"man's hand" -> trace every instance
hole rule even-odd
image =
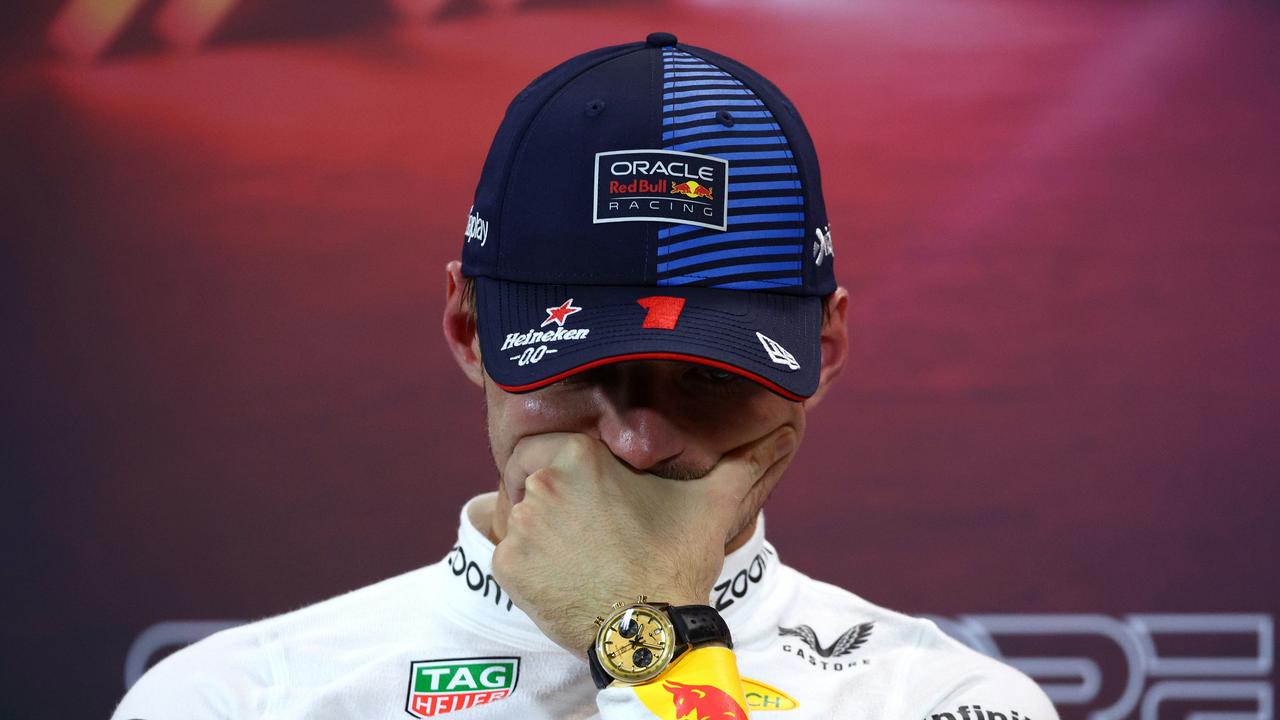
[[[500,584],[548,637],[574,654],[582,654],[594,640],[593,618],[606,614],[613,602],[634,601],[639,594],[674,604],[705,604],[723,565],[724,551],[749,490],[796,448],[797,435],[788,425],[727,455],[705,476],[696,480],[673,480],[635,471],[618,460],[602,442],[581,434],[554,433],[525,437],[516,446],[504,470],[504,490],[513,501],[505,538],[498,544],[493,557],[493,572]]]

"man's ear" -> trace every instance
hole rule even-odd
[[[816,392],[803,403],[806,410],[810,410],[818,404],[836,378],[840,375],[848,357],[849,345],[847,324],[848,291],[843,287],[839,287],[826,299],[826,311],[821,332],[821,363],[819,383]]]
[[[483,371],[475,317],[476,307],[468,305],[471,298],[467,298],[467,285],[472,281],[462,276],[460,261],[455,260],[446,264],[446,300],[442,323],[445,339],[454,358],[468,379],[478,386],[483,388]]]

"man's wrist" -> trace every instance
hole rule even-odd
[[[674,605],[663,602],[650,601],[643,595],[636,602],[615,604],[608,616],[596,617],[597,631],[595,641],[586,653],[593,680],[602,689],[614,681],[629,685],[648,683],[661,675],[684,655],[695,649],[714,647],[731,650],[733,646],[728,626],[716,610],[707,604]]]

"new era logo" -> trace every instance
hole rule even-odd
[[[777,364],[782,365],[793,371],[800,368],[799,364],[791,353],[775,341],[759,332],[756,334],[771,361]]]
[[[815,265],[821,266],[825,258],[833,256],[833,249],[831,233],[828,226],[821,228],[815,228],[815,233],[817,237],[813,245],[813,252]]]

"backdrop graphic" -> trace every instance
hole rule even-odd
[[[0,718],[105,717],[139,669],[216,625],[286,611],[442,558],[451,546],[462,501],[494,484],[479,396],[461,380],[438,337],[445,262],[457,256],[481,162],[508,100],[536,74],[574,53],[663,31],[745,61],[781,85],[805,118],[820,153],[838,275],[851,291],[852,363],[837,389],[812,413],[804,450],[768,506],[770,536],[785,561],[889,607],[933,617],[961,640],[1017,663],[1050,688],[1064,718],[1273,718],[1277,529],[1276,445],[1280,235],[1279,10],[1274,3],[888,2],[302,2],[294,0],[39,0],[3,10],[0,82],[0,313],[8,431],[3,446],[4,634]]]

